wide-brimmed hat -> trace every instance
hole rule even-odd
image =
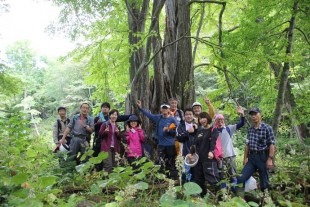
[[[128,120],[127,123],[129,124],[131,122],[135,122],[133,121],[140,123],[140,122],[139,118],[135,115],[131,115]]]

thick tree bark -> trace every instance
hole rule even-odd
[[[140,36],[136,34],[145,32],[145,27],[146,17],[148,12],[149,6],[149,0],[143,0],[142,4],[138,1],[126,1],[128,16],[129,35],[128,38],[130,45],[132,45],[131,52],[129,71],[130,77],[130,83],[136,78],[136,83],[135,83],[131,89],[131,95],[127,97],[126,110],[127,113],[134,113],[139,115],[138,109],[134,106],[134,102],[138,99],[143,100],[143,106],[149,106],[149,99],[144,97],[150,97],[149,80],[149,72],[147,68],[145,70],[141,71],[140,76],[136,77],[137,72],[137,71],[142,64],[145,57],[145,48],[141,47],[137,49],[133,46],[138,44],[141,40]],[[149,124],[148,120],[144,120],[143,125],[148,128]],[[132,101],[132,97],[136,97]]]
[[[290,70],[290,66],[291,64],[289,60],[285,62],[282,70],[280,75],[280,79],[277,98],[275,111],[274,112],[273,118],[272,125],[275,135],[276,135],[278,131],[284,104],[285,94],[289,77]],[[294,1],[292,16],[290,20],[288,32],[288,44],[286,50],[286,54],[288,58],[292,56],[294,38],[295,18],[297,12],[298,6],[298,1]]]
[[[159,54],[154,57],[153,61],[154,71],[154,78],[151,82],[151,89],[152,97],[149,98],[153,99],[151,101],[151,108],[150,106],[151,111],[155,113],[158,112],[160,104],[164,102],[165,99],[166,101],[164,82],[164,81],[163,55],[161,51]],[[155,28],[155,30],[157,34],[156,36],[152,37],[152,44],[153,54],[154,54],[158,51],[159,51],[162,46],[162,40],[160,34],[159,26],[159,22],[157,22]],[[160,1],[158,0],[154,0],[153,7],[153,14],[155,11],[155,9]]]
[[[175,78],[172,87],[172,95],[178,98],[180,107],[184,108],[188,105],[192,104],[195,99],[194,74],[192,64],[192,47],[190,38],[182,38],[177,43],[177,60],[175,74]],[[178,39],[186,35],[190,36],[190,9],[189,0],[179,0],[177,7],[177,39]]]

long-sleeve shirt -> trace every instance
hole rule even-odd
[[[95,123],[94,128],[94,136],[96,139],[99,135],[99,132],[100,128],[103,123],[108,121],[111,118],[107,115],[108,116],[104,116],[104,121],[100,122],[97,121],[101,118],[100,117],[99,115],[95,117],[94,122]],[[128,120],[131,115],[121,115],[117,118],[116,122],[123,122]]]
[[[89,125],[90,128],[94,130],[94,121],[92,117],[88,116],[86,118],[82,118],[80,113],[76,115],[74,115],[71,122],[69,123],[67,127],[70,128],[71,131],[73,136],[77,136],[77,137],[81,136],[85,136],[86,137],[90,135],[90,134],[84,127],[85,125]]]
[[[193,133],[189,133],[187,130],[187,125],[193,125],[191,124],[193,123],[189,124],[183,121],[181,121],[177,128],[177,134],[176,138],[179,142],[183,143],[182,148],[182,156],[185,156],[190,153],[190,149],[192,145],[194,145],[195,140],[195,136],[197,131],[196,129]]]
[[[249,128],[248,132],[248,136],[246,142],[246,143],[249,147],[249,150],[262,151],[267,149],[271,144],[275,145],[275,138],[272,127],[264,123],[260,123],[259,128],[255,129],[253,126]]]
[[[156,133],[158,137],[158,145],[166,146],[170,146],[175,145],[175,141],[174,137],[176,134],[176,129],[172,130],[171,128],[169,131],[163,131],[164,127],[166,127],[170,126],[170,124],[174,123],[175,126],[177,126],[176,120],[172,117],[171,116],[167,117],[164,117],[160,114],[155,114],[157,115],[152,114],[144,109],[140,109],[140,111],[152,121],[156,124]]]
[[[110,121],[109,121],[102,124],[100,129],[99,132],[99,137],[103,138],[102,139],[101,144],[101,151],[105,151],[106,152],[110,151],[110,147],[113,147],[115,151],[115,152],[119,153],[120,152],[120,148],[121,132],[119,126],[118,127],[116,123],[113,127]],[[108,131],[106,131],[106,128],[108,128]],[[117,131],[115,130],[118,129]]]
[[[236,153],[233,144],[233,135],[235,134],[236,130],[240,129],[245,123],[245,117],[241,117],[239,123],[232,125],[228,125],[221,128],[218,128],[219,134],[221,141],[224,158],[229,157],[236,156]],[[230,129],[227,129],[228,128]]]
[[[209,116],[213,119],[215,116],[215,110],[212,104],[208,105],[208,112]],[[196,124],[199,124],[198,117],[194,117],[194,120]]]
[[[210,161],[208,158],[208,154],[209,152],[213,152],[215,148],[216,141],[218,137],[218,132],[216,128],[212,129],[211,127],[207,129],[200,126],[197,132],[195,140],[196,152],[199,156],[199,162]],[[215,160],[215,158],[212,159]]]

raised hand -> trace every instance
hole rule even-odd
[[[209,106],[211,103],[210,99],[207,97],[205,97],[205,103]]]
[[[213,159],[214,155],[213,152],[209,152],[208,155],[208,159]]]
[[[189,133],[193,133],[195,131],[194,127],[190,127],[188,130]]]
[[[237,107],[237,113],[238,113],[243,116],[244,116],[244,112],[243,108],[239,105]]]
[[[140,100],[137,100],[137,105],[140,110],[142,108],[142,104]]]

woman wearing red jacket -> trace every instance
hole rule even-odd
[[[110,120],[109,121],[102,124],[99,131],[99,135],[102,139],[101,146],[101,151],[108,152],[108,158],[104,160],[103,161],[103,168],[106,172],[111,173],[114,166],[115,167],[116,166],[115,161],[115,153],[119,153],[120,151],[121,137],[121,131],[119,127],[116,122],[117,118],[119,114],[117,110],[113,108],[109,113]]]

